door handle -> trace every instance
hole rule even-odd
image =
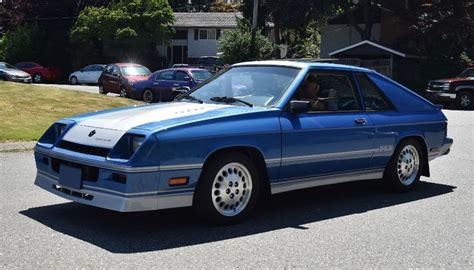
[[[366,124],[367,122],[368,121],[364,118],[356,118],[355,121],[356,124]]]

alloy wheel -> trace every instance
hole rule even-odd
[[[406,145],[402,150],[399,155],[397,163],[397,172],[398,178],[403,185],[408,186],[412,184],[416,180],[418,173],[419,169],[420,161],[419,155],[417,149],[412,145]]]
[[[231,217],[239,214],[244,211],[252,195],[252,180],[251,175],[247,168],[241,163],[234,162],[226,165],[220,169],[214,179],[211,192],[213,204],[217,211],[224,216]]]

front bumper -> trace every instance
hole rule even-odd
[[[8,77],[8,81],[15,82],[29,83],[33,82],[32,81],[31,77],[22,78],[14,77]]]
[[[158,186],[161,172],[154,167],[140,167],[112,166],[108,163],[95,160],[88,160],[78,155],[71,155],[53,150],[36,147],[35,156],[37,168],[37,173],[35,184],[43,189],[68,200],[101,208],[122,212],[129,212],[144,211],[191,206],[193,200],[194,188],[186,187],[167,188]],[[62,163],[81,168],[84,179],[80,178],[80,184],[76,187],[66,184],[68,179],[75,179],[66,175],[61,175]],[[119,173],[126,176],[125,183],[114,182],[110,176],[114,173]],[[97,169],[94,180],[84,173],[92,168]],[[175,174],[171,170],[168,174]]]
[[[426,95],[428,99],[434,102],[451,102],[455,100],[456,98],[456,93],[442,92],[438,91],[426,90]]]

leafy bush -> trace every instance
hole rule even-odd
[[[222,57],[225,62],[230,64],[252,60],[262,60],[271,58],[273,54],[274,48],[272,42],[261,33],[261,31],[257,31],[255,37],[255,55],[252,54],[251,49],[252,34],[248,26],[240,22],[238,30],[226,31],[223,36],[219,41],[219,52],[223,53]]]

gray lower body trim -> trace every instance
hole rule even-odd
[[[271,184],[271,193],[273,194],[285,192],[295,190],[327,185],[342,183],[346,182],[366,180],[380,179],[383,177],[384,169],[375,169],[373,170],[346,173],[334,175],[329,175],[306,178],[300,179],[277,182]]]
[[[182,192],[161,194],[157,192],[153,195],[149,194],[145,196],[134,196],[134,197],[118,195],[85,188],[78,190],[67,188],[69,190],[75,192],[75,194],[90,195],[91,199],[85,199],[86,196],[74,196],[63,192],[53,187],[59,183],[56,179],[50,175],[38,172],[35,182],[36,185],[52,193],[68,200],[93,206],[121,212],[129,212],[144,211],[192,206],[193,197],[194,191],[188,191]],[[133,193],[128,195],[138,195]]]

